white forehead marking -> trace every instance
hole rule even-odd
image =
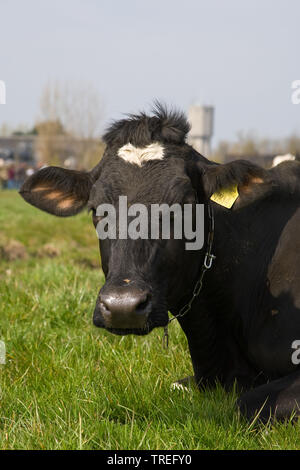
[[[118,151],[118,156],[124,160],[129,163],[134,164],[141,166],[144,162],[152,160],[162,160],[164,157],[164,150],[161,144],[157,143],[152,143],[147,146],[142,148],[133,146],[132,144],[128,143],[120,148]]]

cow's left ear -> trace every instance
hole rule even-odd
[[[238,197],[245,194],[250,195],[252,192],[254,199],[261,191],[261,185],[267,180],[267,172],[262,168],[250,162],[242,160],[237,160],[226,164],[217,164],[201,166],[203,189],[206,197],[211,199],[215,202],[227,208],[231,208]]]
[[[20,194],[27,202],[40,209],[54,215],[63,217],[75,215],[85,207],[88,201],[93,181],[90,173],[81,171],[70,170],[58,167],[47,167],[40,170],[28,178],[20,189]]]

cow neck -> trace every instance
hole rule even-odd
[[[164,329],[163,343],[165,347],[168,347],[168,326],[173,320],[186,315],[191,309],[194,301],[199,295],[202,289],[203,285],[203,281],[206,271],[210,269],[216,256],[212,254],[212,250],[214,238],[214,213],[213,208],[210,202],[208,200],[207,210],[208,208],[208,219],[209,225],[207,239],[206,247],[206,251],[203,262],[201,268],[199,277],[194,286],[193,292],[189,302],[184,305],[180,310],[178,314],[169,319],[168,323]]]

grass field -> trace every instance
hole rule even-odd
[[[21,242],[28,253],[13,261],[0,258],[0,340],[5,342],[7,350],[6,364],[0,366],[0,448],[5,449],[261,449],[300,449],[300,425],[288,423],[271,426],[259,426],[255,423],[249,424],[239,417],[234,406],[236,395],[225,393],[220,387],[213,391],[200,392],[194,388],[189,391],[169,391],[172,381],[193,373],[185,337],[174,321],[170,329],[170,345],[167,351],[162,348],[162,330],[156,330],[146,337],[116,337],[92,326],[92,314],[97,292],[104,280],[100,265],[97,240],[89,215],[85,213],[71,219],[58,219],[30,207],[14,192],[0,192],[0,246],[6,246],[12,240]],[[49,250],[44,249],[49,243],[55,247],[53,257],[49,257]]]

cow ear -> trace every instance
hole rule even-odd
[[[40,170],[28,178],[20,189],[20,194],[27,202],[40,209],[54,215],[63,217],[75,215],[85,207],[88,201],[92,183],[91,173],[66,169],[57,167],[47,167]]]
[[[202,179],[204,192],[206,197],[211,199],[215,202],[227,208],[231,208],[235,202],[240,196],[252,194],[254,198],[261,192],[261,190],[257,191],[258,186],[265,182],[267,178],[267,172],[262,168],[250,162],[242,160],[239,160],[221,165],[209,165],[204,168],[202,166]]]

